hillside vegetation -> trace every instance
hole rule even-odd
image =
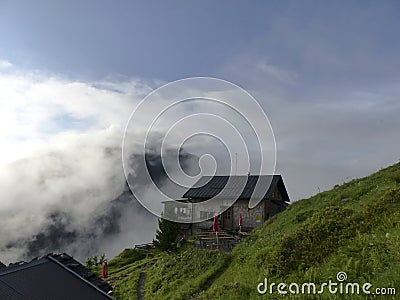
[[[362,179],[356,179],[310,198],[293,203],[287,210],[275,216],[256,229],[240,244],[230,254],[207,250],[197,250],[189,242],[175,253],[160,252],[153,250],[143,254],[135,250],[126,250],[110,262],[110,281],[115,287],[115,298],[120,299],[138,299],[138,293],[140,273],[146,274],[142,295],[147,299],[282,299],[275,288],[274,293],[261,295],[257,291],[257,285],[267,277],[269,283],[297,283],[312,282],[319,285],[330,280],[337,282],[336,276],[338,272],[345,272],[348,278],[343,283],[372,283],[369,291],[374,292],[376,287],[384,288],[395,287],[397,295],[376,296],[335,294],[329,293],[327,289],[320,295],[288,295],[284,298],[299,299],[400,299],[400,163]]]

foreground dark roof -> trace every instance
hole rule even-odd
[[[41,258],[33,260],[28,263],[22,263],[4,268],[0,270],[0,299],[14,300],[27,299],[39,300],[42,299],[55,299],[59,300],[80,299],[85,299],[89,300],[93,299],[113,299],[108,293],[112,291],[111,286],[99,278],[77,261],[67,254],[61,254],[55,255],[51,254]]]
[[[183,198],[198,199],[209,199],[215,197],[229,199],[242,199],[249,200],[252,196],[256,198],[263,199],[269,198],[276,186],[277,186],[283,196],[285,202],[290,202],[289,198],[281,176],[282,175],[239,175],[237,176],[204,176],[191,188],[183,195]],[[260,188],[256,189],[257,182],[260,182]]]

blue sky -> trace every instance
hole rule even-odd
[[[190,76],[216,76],[235,80],[234,75],[226,71],[226,67],[245,56],[251,60],[261,57],[282,68],[295,70],[304,81],[321,85],[331,85],[331,80],[343,85],[354,84],[367,84],[371,81],[385,80],[398,74],[399,65],[398,54],[400,45],[399,30],[400,21],[399,14],[400,4],[396,1],[275,1],[254,1],[250,3],[242,1],[122,1],[115,3],[107,1],[3,1],[0,5],[0,36],[2,40],[0,51],[1,57],[21,67],[45,70],[79,78],[91,79],[102,79],[111,75],[134,76],[151,80],[155,78],[168,81]]]

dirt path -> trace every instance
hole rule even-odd
[[[198,299],[198,297],[202,295],[204,291],[208,290],[215,281],[216,280],[226,271],[230,264],[229,262],[228,264],[223,267],[215,274],[209,278],[202,288],[202,291],[201,291],[190,296],[190,299]]]
[[[209,289],[214,281],[216,280],[225,272],[226,268],[224,268],[208,279],[203,288],[203,290],[205,290]]]
[[[141,272],[140,273],[138,289],[138,299],[140,300],[144,300],[144,288],[146,277],[146,273],[145,268],[142,268]]]

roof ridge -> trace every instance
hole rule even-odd
[[[222,198],[241,199],[251,199],[252,197],[257,198],[265,199],[269,197],[273,190],[273,186],[276,186],[282,179],[281,174],[262,174],[260,175],[254,174],[252,175],[207,175],[203,176],[187,191],[183,194],[182,198],[191,199],[208,199],[216,197]]]
[[[81,280],[85,282],[87,284],[92,287],[106,296],[110,299],[115,300],[109,294],[98,286],[93,283],[77,272],[73,270],[51,255],[49,255],[48,258],[66,270],[73,274]],[[59,254],[59,256],[63,255],[67,255],[67,256],[75,261],[82,266],[87,270],[85,267],[71,256],[65,253],[61,253],[63,254]],[[104,282],[111,288],[111,292],[112,290],[111,286],[106,282],[100,278],[96,276],[102,283]]]

